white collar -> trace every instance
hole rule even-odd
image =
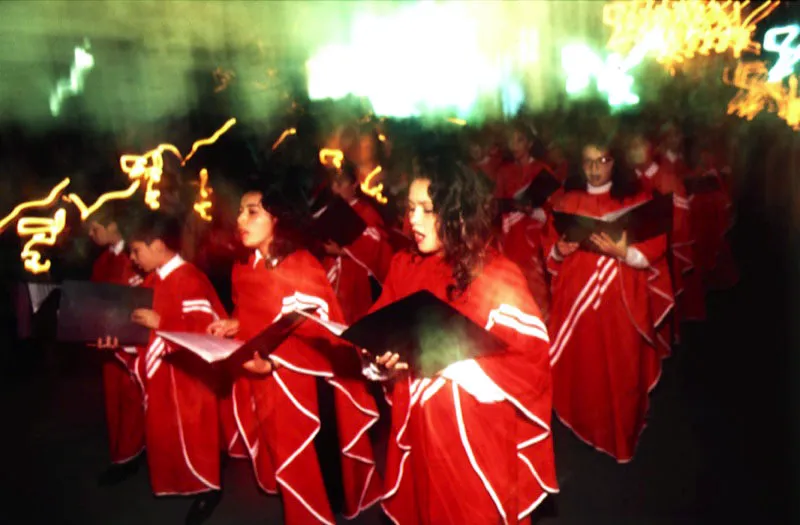
[[[677,161],[680,157],[678,154],[668,149],[665,153],[665,157],[671,162],[673,163]]]
[[[593,195],[604,194],[609,192],[612,186],[613,181],[610,181],[600,186],[593,186],[587,183],[587,192]]]
[[[253,268],[256,268],[259,262],[265,259],[264,255],[257,249],[255,249],[255,256],[253,266]],[[271,267],[276,267],[279,262],[277,258],[271,258],[269,261]]]
[[[166,279],[172,272],[184,264],[185,262],[180,255],[177,254],[166,263],[157,269],[157,273],[162,281]]]
[[[487,164],[490,162],[491,158],[489,155],[485,155],[479,162],[478,160],[478,165],[482,165]]]
[[[110,251],[115,255],[117,255],[117,256],[121,254],[124,248],[125,244],[124,240],[120,240],[115,244],[109,247]]]
[[[351,207],[355,205],[359,200],[358,197],[354,197],[353,199],[348,202],[348,203]]]
[[[648,167],[647,169],[643,171],[639,169],[636,169],[636,172],[639,177],[644,176],[649,179],[653,177],[657,172],[659,168],[656,162],[653,161]]]

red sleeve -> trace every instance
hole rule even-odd
[[[180,291],[175,298],[175,307],[180,310],[181,314],[180,328],[176,328],[178,331],[195,332],[205,332],[209,324],[219,319],[228,317],[213,288],[206,280],[194,277],[185,279],[181,284]]]

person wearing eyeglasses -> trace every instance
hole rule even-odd
[[[660,358],[656,346],[656,328],[674,307],[669,275],[656,269],[666,254],[666,235],[661,235],[640,243],[628,244],[626,231],[617,242],[606,233],[594,234],[584,244],[572,243],[559,237],[550,219],[545,229],[545,247],[552,286],[551,318],[548,327],[551,338],[550,358],[554,392],[553,405],[559,419],[583,441],[623,463],[632,459],[639,436],[643,429],[648,406],[648,394],[656,386],[661,370]],[[634,173],[626,168],[624,156],[618,154],[609,140],[601,137],[583,141],[582,172],[566,180],[564,191],[553,203],[553,210],[598,218],[650,199],[652,195],[643,191]]]

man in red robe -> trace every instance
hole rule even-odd
[[[145,216],[130,237],[131,257],[134,263],[149,274],[144,284],[154,289],[153,308],[135,310],[131,320],[152,330],[149,345],[137,357],[136,372],[145,389],[145,435],[151,486],[155,495],[197,495],[187,515],[186,523],[197,524],[208,518],[221,499],[218,401],[214,388],[217,379],[212,372],[187,351],[181,351],[157,335],[156,330],[204,333],[210,323],[226,315],[213,287],[205,275],[179,255],[181,225],[177,218],[155,211]]]
[[[144,411],[142,386],[136,380],[133,368],[137,352],[136,347],[110,351],[102,366],[107,427],[112,467],[100,477],[100,484],[113,484],[121,481],[137,471],[139,456],[144,449]],[[89,223],[88,234],[94,243],[105,248],[93,264],[91,281],[138,287],[142,282],[142,277],[135,269],[125,249],[125,242],[121,234],[113,207],[110,206],[95,213]]]
[[[662,259],[660,271],[669,271],[672,278],[673,291],[677,302],[676,312],[670,322],[664,323],[664,328],[657,337],[665,352],[669,353],[672,341],[671,331],[677,341],[679,337],[679,323],[684,320],[703,319],[705,311],[702,283],[698,272],[694,272],[694,241],[691,230],[689,201],[682,181],[670,168],[667,164],[659,163],[654,159],[652,142],[643,134],[639,133],[630,137],[627,146],[628,161],[633,166],[645,193],[673,194],[673,225],[669,240],[672,259],[667,266],[667,259]]]

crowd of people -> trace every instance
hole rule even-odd
[[[671,122],[602,125],[577,136],[573,149],[521,119],[504,126],[463,127],[445,137],[420,135],[411,147],[395,149],[394,137],[379,121],[341,127],[322,146],[342,153],[337,163],[316,155],[316,150],[285,140],[238,192],[238,214],[227,213],[222,198],[214,202],[212,224],[181,210],[180,187],[164,180],[161,210],[130,213],[126,201],[103,207],[87,221],[89,237],[104,250],[93,265],[92,280],[154,288],[153,308],[136,310],[132,320],[152,331],[146,348],[119,348],[112,334],[97,344],[108,356],[103,371],[111,465],[101,482],[120,483],[146,458],[154,494],[195,496],[186,523],[204,522],[222,497],[220,474],[226,456],[250,461],[260,489],[281,496],[286,524],[334,523],[336,513],[350,518],[377,504],[394,524],[527,523],[548,495],[559,492],[551,429],[551,413],[585,443],[623,464],[632,460],[646,420],[649,395],[661,376],[661,363],[680,341],[682,322],[704,320],[706,291],[734,286],[739,277],[725,237],[732,220],[732,182],[724,148],[716,140],[696,140],[688,152],[681,128]],[[157,331],[189,331],[248,340],[291,311],[304,308],[323,320],[351,325],[363,316],[425,289],[503,341],[506,351],[454,363],[430,377],[418,377],[392,348],[353,349],[315,323],[304,323],[267,356],[257,352],[237,371],[198,367],[188,353],[158,335]],[[672,197],[671,228],[646,240],[598,232],[581,241],[570,240],[556,224],[559,213],[605,220],[660,196]],[[360,237],[345,247],[310,235],[314,207],[332,194],[344,199],[368,226]],[[331,427],[338,447],[334,469],[313,442]],[[540,201],[532,202],[530,188],[545,176],[558,182]],[[335,497],[326,481],[332,468],[342,495]],[[323,409],[319,396],[330,398],[334,410]]]

